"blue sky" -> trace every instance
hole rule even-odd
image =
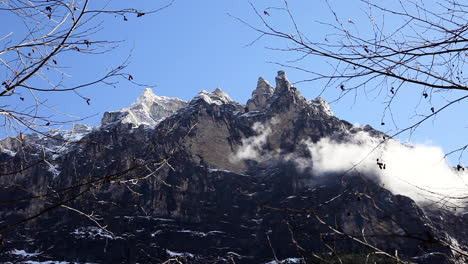
[[[262,76],[273,83],[277,71],[283,68],[271,62],[283,63],[292,58],[291,54],[270,50],[265,47],[283,47],[287,45],[285,41],[272,38],[264,38],[250,46],[245,46],[258,37],[258,34],[233,18],[228,13],[258,26],[259,20],[255,15],[248,1],[241,0],[237,1],[220,0],[216,1],[188,1],[176,0],[172,6],[158,13],[141,17],[129,16],[129,21],[124,21],[119,17],[109,16],[103,17],[103,28],[93,39],[123,40],[117,48],[103,55],[94,55],[70,54],[66,57],[58,57],[57,61],[61,64],[73,67],[65,70],[71,75],[70,84],[92,79],[111,67],[116,66],[131,54],[130,65],[127,71],[132,74],[137,82],[157,85],[154,89],[155,94],[181,98],[188,101],[203,89],[210,91],[220,87],[234,99],[242,103],[246,102],[255,86],[258,77]],[[53,95],[39,95],[47,98],[49,104],[63,112],[75,116],[84,117],[93,116],[83,122],[94,125],[98,124],[104,111],[109,110],[116,110],[130,105],[144,89],[122,80],[115,88],[99,85],[81,90],[83,95],[92,99],[91,105],[72,93],[61,93]],[[456,119],[464,117],[457,114],[464,110],[463,105],[459,105],[449,112],[440,115],[423,126],[410,138],[412,142],[440,145],[447,151],[457,147],[466,140],[466,123],[460,126]],[[335,115],[352,123],[369,124],[384,131],[392,131],[391,120],[386,120],[387,125],[382,127],[380,123],[384,106],[380,97],[372,94],[358,94],[345,97],[331,105]],[[291,8],[297,18],[302,30],[312,38],[321,41],[331,32],[316,21],[331,21],[332,17],[324,1],[291,1]],[[331,1],[338,14],[344,19],[350,18],[356,23],[348,25],[362,34],[366,35],[366,17],[362,16],[362,6],[356,5],[354,1]],[[415,120],[414,106],[419,104],[425,107],[424,102],[420,103],[414,92],[410,92],[395,103],[395,118],[399,127]],[[308,82],[296,84],[305,97],[311,99],[320,94],[324,84],[320,82]],[[264,18],[287,31],[291,29],[289,19],[274,10],[270,10],[270,16]],[[0,28],[0,35],[10,31],[19,32],[21,25],[4,16],[0,16],[0,24],[9,26]],[[302,63],[302,66],[313,69],[327,70],[327,63],[319,58]],[[285,69],[290,80],[294,82],[309,78],[307,74],[297,70]],[[254,5],[261,11],[267,6],[280,6],[282,1],[257,0]],[[164,1],[138,1],[137,7],[144,9],[158,8]],[[340,89],[328,89],[322,96],[330,102],[339,97]],[[386,22],[390,26],[399,22],[390,20]],[[405,141],[409,139],[406,134],[400,140]],[[126,5],[120,1],[115,5]],[[23,102],[10,102],[17,105]],[[56,118],[64,118],[57,114]]]

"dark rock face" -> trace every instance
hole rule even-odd
[[[211,93],[204,91],[187,104],[179,105],[157,118],[157,123],[146,125],[120,121],[127,117],[128,111],[118,117],[108,114],[102,127],[91,130],[82,128],[79,143],[68,144],[62,139],[70,137],[61,132],[48,139],[29,134],[23,141],[11,138],[0,141],[0,202],[0,228],[1,232],[0,261],[14,263],[29,260],[104,263],[161,263],[170,259],[185,263],[265,263],[278,259],[288,263],[365,263],[366,259],[378,263],[395,263],[391,257],[373,253],[377,248],[403,260],[418,263],[464,263],[463,255],[444,243],[449,241],[461,251],[468,249],[467,218],[440,210],[423,210],[408,197],[393,194],[378,184],[359,174],[318,177],[308,170],[299,170],[288,154],[294,154],[294,158],[306,158],[311,154],[303,149],[303,140],[315,142],[326,136],[346,140],[346,136],[365,130],[378,136],[383,135],[369,127],[357,128],[335,117],[323,99],[307,101],[289,82],[284,72],[279,71],[275,89],[261,78],[247,106],[240,105],[219,89]],[[38,215],[35,220],[13,227],[24,219]],[[145,108],[152,109],[153,105],[145,101]],[[144,108],[134,104],[132,111]]]

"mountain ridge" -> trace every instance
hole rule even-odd
[[[184,263],[266,263],[276,259],[307,263],[317,263],[323,259],[337,263],[343,258],[351,258],[350,263],[362,263],[369,255],[374,261],[391,263],[396,248],[399,258],[416,263],[464,263],[462,252],[468,246],[465,216],[420,206],[408,197],[392,193],[374,177],[359,172],[316,174],[310,164],[314,156],[306,143],[319,143],[324,138],[348,143],[355,135],[364,133],[381,142],[384,134],[370,127],[356,127],[334,116],[326,102],[319,98],[308,100],[289,82],[284,71],[279,71],[274,88],[265,79],[260,78],[250,100],[244,105],[235,102],[220,89],[210,92],[203,91],[181,107],[163,108],[174,99],[155,98],[149,89],[131,106],[116,114],[111,113],[101,127],[93,129],[81,138],[81,142],[54,156],[54,149],[44,156],[43,140],[28,135],[23,142],[10,139],[0,141],[1,151],[0,162],[7,165],[0,168],[1,201],[6,205],[0,211],[2,216],[0,230],[25,218],[42,213],[52,206],[71,199],[67,204],[25,225],[24,230],[6,229],[0,233],[4,241],[0,260],[13,262],[44,261],[140,263],[160,263],[172,258]],[[371,247],[378,248],[391,255],[379,257]],[[142,119],[126,119],[134,109]],[[163,107],[150,114],[152,102]],[[299,169],[299,161],[310,165]],[[4,153],[4,148],[16,154]]]

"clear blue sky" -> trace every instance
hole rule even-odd
[[[129,16],[129,21],[125,22],[120,17],[108,16],[104,18],[103,30],[95,35],[94,39],[123,40],[118,48],[104,55],[59,57],[57,61],[73,68],[65,70],[72,75],[69,83],[90,80],[112,66],[116,66],[131,53],[131,63],[128,70],[138,82],[158,85],[154,90],[156,94],[180,98],[189,100],[202,90],[213,90],[219,86],[234,99],[242,103],[246,102],[255,86],[258,77],[262,76],[273,83],[276,72],[282,68],[269,62],[284,62],[291,59],[291,55],[266,49],[265,47],[283,47],[287,44],[282,40],[270,38],[262,39],[251,46],[245,47],[259,35],[227,14],[227,12],[254,24],[260,23],[247,0],[192,1],[176,0],[172,6],[158,13],[141,17]],[[104,111],[109,110],[116,110],[130,105],[142,91],[144,87],[136,87],[122,80],[115,88],[99,85],[82,90],[82,94],[92,99],[91,106],[72,93],[47,94],[48,104],[54,106],[62,112],[81,117],[97,115],[83,122],[93,125],[98,124]],[[417,143],[432,142],[448,151],[467,141],[466,124],[460,125],[457,121],[466,108],[460,105],[447,114],[442,114],[419,129],[410,140]],[[390,119],[385,122],[389,125],[383,127],[379,124],[384,106],[381,99],[373,99],[374,95],[358,94],[356,101],[353,95],[332,104],[335,115],[352,123],[369,124],[384,131],[388,131],[394,128]],[[291,1],[291,8],[297,17],[302,30],[312,39],[323,40],[326,34],[332,33],[315,22],[319,21],[331,21],[332,17],[322,0],[312,1]],[[414,107],[419,101],[409,95],[396,102],[395,117],[400,128],[414,118]],[[352,1],[332,1],[338,14],[344,19],[350,18],[358,25],[368,22],[362,14],[362,9]],[[320,81],[296,84],[306,98],[315,98],[324,86]],[[288,19],[271,9],[270,16],[265,18],[286,30],[290,29]],[[20,24],[15,24],[7,17],[0,17],[1,30],[0,35],[10,31],[19,31]],[[286,69],[289,78],[293,83],[311,77],[302,72]],[[260,11],[269,6],[280,6],[282,1],[259,0],[254,2]],[[138,8],[154,9],[160,6],[163,1],[137,1]],[[316,59],[303,66],[313,69],[327,69],[324,60]],[[329,89],[322,96],[329,101],[336,99],[339,94],[339,89]],[[129,1],[116,1],[115,4],[124,5]],[[365,35],[365,28],[359,30]],[[408,140],[407,134],[402,140]],[[397,23],[390,20],[388,24]]]

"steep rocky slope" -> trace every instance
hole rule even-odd
[[[279,71],[275,88],[261,77],[247,105],[238,104],[219,88],[212,92],[203,91],[188,103],[178,99],[156,96],[149,89],[129,108],[104,114],[101,126],[93,129],[78,126],[71,132],[54,132],[51,137],[29,135],[23,140],[8,138],[0,142],[0,188],[0,225],[1,236],[0,261],[16,263],[30,261],[56,261],[102,263],[160,263],[170,259],[186,263],[265,263],[280,260],[286,263],[363,263],[367,260],[379,263],[395,263],[395,258],[417,263],[464,263],[463,252],[468,248],[468,216],[430,207],[423,209],[408,197],[393,194],[378,182],[355,171],[318,177],[308,168],[298,168],[297,160],[309,160],[311,154],[304,145],[305,141],[316,142],[325,137],[345,141],[354,134],[364,132],[381,139],[384,134],[369,127],[359,128],[335,117],[326,101],[320,98],[307,101],[288,80],[284,72]],[[23,219],[36,216],[33,220],[22,223]]]

